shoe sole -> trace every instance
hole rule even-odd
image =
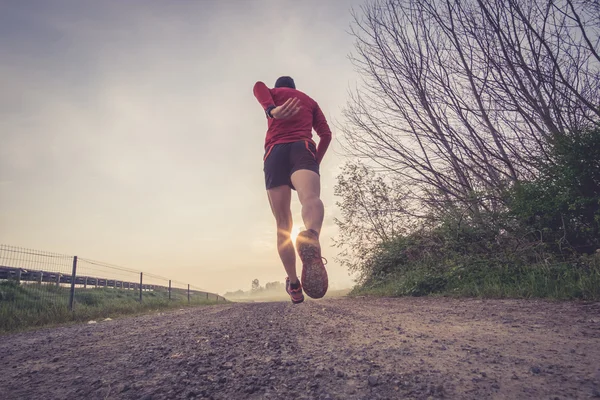
[[[325,267],[321,259],[319,258],[303,264],[302,274],[301,278],[303,290],[305,294],[314,299],[322,298],[326,293],[328,289],[328,275]],[[297,240],[297,249],[300,254],[307,253],[311,254],[317,249],[313,250],[316,247],[308,243],[299,243]]]

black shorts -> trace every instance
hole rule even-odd
[[[316,147],[311,141],[304,140],[296,142],[277,144],[270,146],[265,150],[264,161],[264,169],[266,189],[271,189],[280,186],[287,185],[294,189],[291,180],[291,176],[295,171],[303,169],[310,170],[319,174],[319,165],[316,159]]]

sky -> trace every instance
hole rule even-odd
[[[336,236],[334,184],[344,158],[337,136],[349,90],[358,79],[348,58],[355,42],[349,33],[352,7],[358,8],[363,0],[247,0],[159,1],[1,0],[0,9],[0,244],[85,257],[170,278],[218,293],[249,288],[256,277],[263,284],[286,279],[276,248],[276,230],[265,192],[262,160],[266,123],[265,115],[252,93],[254,82],[261,80],[271,88],[278,76],[292,75],[298,88],[318,101],[333,130],[333,140],[321,166],[322,196],[326,209],[322,238],[323,254],[327,259],[331,289],[351,287],[353,278],[334,259],[338,251],[330,239]],[[296,232],[302,225],[299,203],[294,193],[292,208]]]

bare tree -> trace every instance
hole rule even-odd
[[[405,207],[411,203],[406,196],[406,190],[376,174],[370,167],[360,163],[347,163],[338,177],[338,182],[335,188],[335,195],[341,199],[336,204],[341,213],[339,217],[335,218],[335,222],[339,229],[339,234],[335,242],[336,246],[342,250],[337,260],[351,271],[365,273],[365,269],[363,263],[378,244],[392,239],[398,235],[406,234],[410,229],[411,221],[406,218],[399,219],[399,215],[405,217],[415,212]]]
[[[544,156],[552,139],[600,123],[600,73],[599,44],[600,17],[589,9],[600,10],[599,1],[573,0],[376,0],[369,3],[356,13],[352,32],[356,40],[356,53],[351,58],[363,78],[362,85],[352,93],[345,111],[346,124],[342,126],[347,153],[368,159],[383,170],[401,179],[410,190],[410,195],[433,209],[450,206],[477,211],[502,207],[502,192],[514,182],[537,176],[537,159]]]

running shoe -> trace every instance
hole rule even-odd
[[[321,251],[317,232],[312,229],[300,232],[296,240],[296,248],[303,264],[303,268],[301,276],[301,280],[302,286],[306,294],[312,298],[316,299],[321,298],[326,294],[328,287],[328,277],[324,261],[325,259],[321,255]]]
[[[291,284],[289,277],[286,277],[286,292],[290,295],[291,299],[294,304],[302,303],[304,301],[304,297],[302,289],[302,286],[300,282],[297,282],[295,285]]]

